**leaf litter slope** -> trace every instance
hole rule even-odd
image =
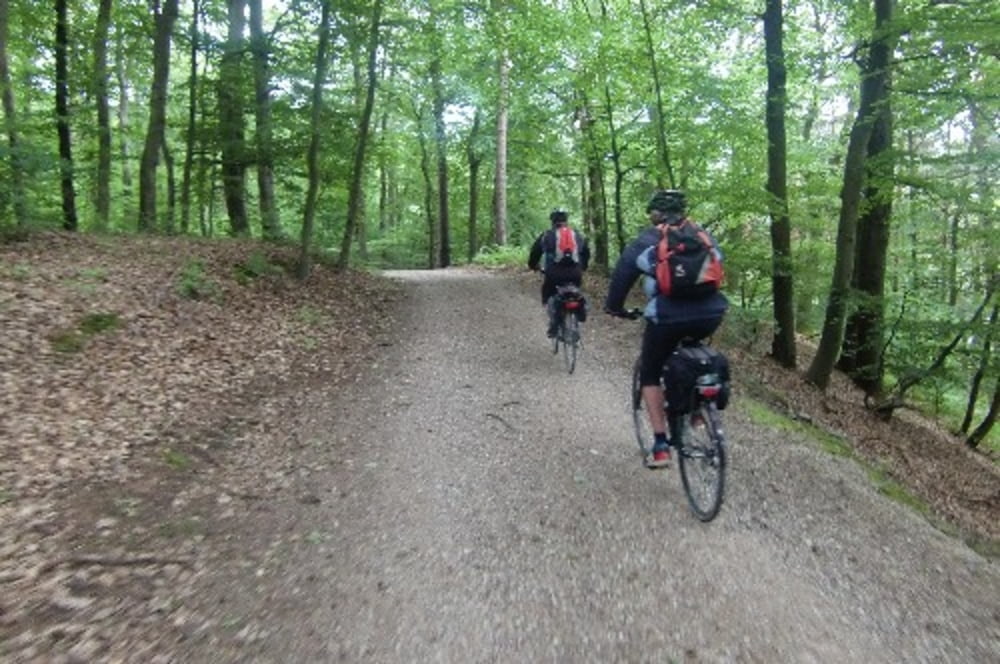
[[[27,398],[16,404],[35,451],[3,450],[4,559],[0,651],[26,661],[59,655],[176,654],[187,661],[304,661],[333,655],[386,661],[480,654],[482,659],[573,657],[580,660],[686,657],[704,661],[812,658],[823,661],[899,659],[971,662],[997,651],[996,574],[993,565],[878,494],[854,463],[829,457],[808,444],[756,428],[735,407],[726,413],[734,439],[732,480],[722,516],[707,529],[695,523],[685,509],[676,476],[642,472],[633,454],[622,390],[638,328],[592,320],[578,375],[566,376],[543,342],[536,284],[508,276],[458,270],[407,274],[402,282],[322,273],[302,290],[277,276],[240,287],[231,274],[259,248],[253,246],[97,241],[55,235],[4,253],[4,321],[4,329],[59,330],[93,310],[116,310],[127,324],[117,332],[96,336],[67,361],[24,332],[41,362],[24,362],[24,347],[4,344],[4,367],[42,402],[52,393],[80,404],[71,419],[53,402],[38,414]],[[224,292],[222,304],[177,298],[172,288],[189,255],[199,255]],[[114,369],[101,385],[126,384],[118,399],[158,404],[109,410],[116,400],[95,403],[89,373]],[[66,437],[87,407],[101,414],[86,419],[93,436]],[[117,352],[142,360],[140,371],[110,356]],[[66,287],[102,275],[97,288]],[[844,644],[843,629],[858,636]]]

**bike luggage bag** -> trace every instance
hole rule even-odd
[[[730,379],[728,359],[720,351],[708,346],[698,345],[681,347],[674,351],[667,360],[664,377],[666,396],[672,415],[681,415],[689,412],[696,407],[696,387],[699,377],[705,376],[705,382],[717,383],[720,389],[715,399],[718,410],[724,410],[728,404],[730,392]]]

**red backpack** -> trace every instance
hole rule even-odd
[[[692,221],[685,219],[676,225],[664,224],[659,225],[661,237],[656,249],[656,279],[659,292],[664,295],[680,298],[700,298],[718,291],[724,279],[724,273],[719,256],[708,233]]]
[[[556,229],[556,248],[553,262],[557,264],[574,264],[579,263],[579,252],[576,239],[576,233],[568,226],[561,226]]]

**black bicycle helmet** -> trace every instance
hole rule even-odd
[[[560,208],[556,208],[552,210],[549,216],[552,224],[566,223],[568,220],[568,214],[564,209]]]
[[[647,204],[646,209],[647,213],[656,210],[663,212],[683,212],[686,208],[686,200],[683,191],[672,189],[659,190],[654,193]]]

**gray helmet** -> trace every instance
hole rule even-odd
[[[666,190],[659,190],[654,193],[647,204],[646,209],[647,214],[655,209],[662,212],[683,212],[686,208],[686,201],[684,193],[680,190],[668,189]]]
[[[557,208],[553,209],[549,216],[551,221],[553,225],[561,223],[566,223],[568,220],[568,214],[563,208]]]

